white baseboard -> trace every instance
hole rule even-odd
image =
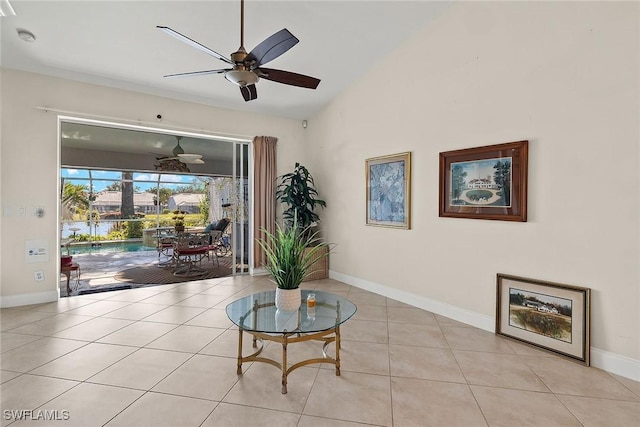
[[[495,332],[495,318],[435,300],[366,280],[330,270],[329,277],[356,287],[370,291],[393,299],[469,325],[490,332]],[[640,361],[622,355],[591,347],[590,360],[592,366],[636,381],[640,381]]]
[[[590,357],[591,365],[617,375],[637,381],[640,381],[640,361],[621,355],[592,347],[591,346]]]
[[[268,274],[268,271],[265,269],[261,267],[262,268],[254,268],[250,271],[250,275],[253,276],[259,276]]]
[[[24,294],[13,295],[0,297],[0,308],[4,308],[21,306],[28,305],[45,303],[57,301],[59,296],[57,291],[47,291],[49,292],[44,292]]]

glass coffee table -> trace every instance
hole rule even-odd
[[[268,363],[282,370],[282,393],[287,394],[287,375],[297,368],[314,363],[330,363],[336,366],[336,376],[340,376],[340,326],[355,314],[357,307],[346,298],[326,292],[311,290],[302,290],[301,305],[297,311],[287,311],[275,310],[275,291],[262,292],[247,296],[231,303],[226,308],[227,316],[239,329],[237,368],[238,375],[242,374],[242,363],[252,361]],[[324,341],[322,348],[322,357],[303,360],[291,366],[287,366],[287,345],[310,340]],[[264,340],[280,343],[282,347],[282,362],[260,356]],[[244,331],[252,335],[254,352],[247,356],[243,356],[243,335]],[[335,341],[335,358],[328,355],[326,346]],[[310,293],[315,294],[315,307],[308,307],[306,301]]]

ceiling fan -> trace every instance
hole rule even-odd
[[[202,155],[196,154],[185,153],[180,143],[182,136],[176,136],[177,140],[177,145],[173,148],[171,156],[156,157],[156,165],[155,163],[156,170],[173,170],[177,171],[190,172],[186,164],[202,164],[206,163],[202,159]]]
[[[166,75],[163,77],[174,77],[195,76],[213,74],[224,74],[225,78],[238,86],[245,101],[257,99],[256,83],[262,78],[279,83],[311,89],[316,89],[321,80],[316,78],[287,71],[265,68],[261,66],[279,57],[300,41],[285,28],[272,35],[260,43],[251,51],[247,53],[244,47],[244,0],[241,1],[240,46],[238,50],[230,55],[229,59],[194,40],[166,26],[157,26],[157,28],[185,43],[210,55],[230,65],[230,68],[190,72]]]

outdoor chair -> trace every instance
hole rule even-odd
[[[202,268],[202,259],[209,256],[209,234],[200,233],[194,234],[185,233],[179,235],[174,241],[173,251],[176,264],[173,272],[174,276],[181,277],[197,277],[207,274],[208,270]]]
[[[173,245],[174,241],[172,237],[166,235],[165,230],[158,228],[156,236],[156,249],[158,253],[158,260],[160,265],[170,263],[173,256]],[[166,258],[164,262],[160,263],[160,258],[163,254]]]
[[[221,218],[216,224],[214,228],[210,232],[209,247],[209,251],[216,256],[216,262],[217,260],[217,256],[221,256],[226,255],[227,251],[227,245],[224,240],[226,237],[225,232],[228,227],[230,223],[230,218]]]

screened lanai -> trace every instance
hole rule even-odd
[[[208,262],[215,256],[215,271],[201,277],[217,277],[222,274],[236,274],[248,271],[247,259],[248,219],[248,143],[219,139],[182,132],[161,133],[129,126],[121,128],[111,124],[105,126],[81,121],[61,121],[60,209],[59,226],[61,265],[66,257],[72,257],[71,262],[78,264],[78,270],[67,271],[61,266],[61,297],[105,290],[170,283],[180,280],[160,268],[167,260],[167,251],[159,251],[159,236],[175,233],[179,225],[188,233],[201,233],[225,217],[230,225],[221,231],[216,253],[208,254]],[[204,266],[213,270],[213,262]]]

